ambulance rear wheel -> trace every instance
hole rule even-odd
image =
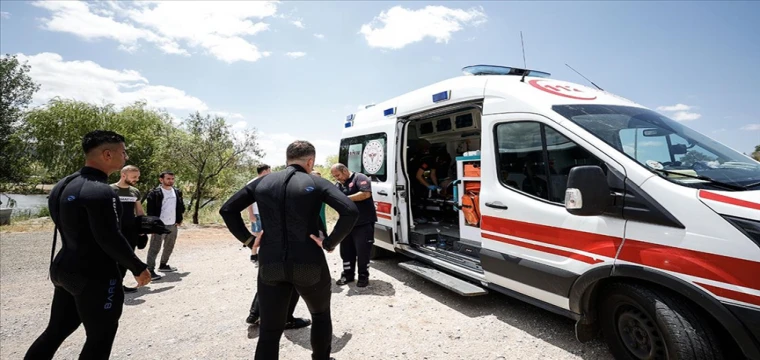
[[[667,293],[636,284],[617,283],[607,286],[602,294],[599,318],[602,331],[612,354],[617,359],[722,359],[720,344],[715,332],[691,304],[684,299],[675,297]]]

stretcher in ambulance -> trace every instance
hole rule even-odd
[[[375,105],[348,116],[343,129],[338,159],[352,170],[371,177],[378,216],[375,228],[375,254],[394,252],[410,258],[400,266],[465,296],[477,296],[495,290],[576,320],[576,337],[583,342],[601,335],[617,359],[760,358],[760,163],[648,108],[602,90],[553,79],[546,72],[480,64],[464,68],[465,75],[444,80]]]

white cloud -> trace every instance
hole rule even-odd
[[[0,18],[5,19],[9,19],[11,14],[8,12],[3,12],[5,11],[1,12],[0,13]]]
[[[744,126],[743,126],[739,129],[741,130],[756,131],[760,130],[760,124],[749,124]]]
[[[701,117],[701,114],[697,113],[683,111],[679,111],[670,116],[677,121],[690,121],[698,119]]]
[[[319,39],[324,39],[325,37],[325,35],[324,34],[316,33],[315,32],[314,36]]]
[[[259,132],[257,140],[260,147],[265,153],[262,161],[272,166],[283,165],[286,163],[286,158],[285,153],[288,145],[296,140],[306,140],[310,142],[315,146],[317,154],[317,164],[324,164],[327,156],[338,154],[339,143],[337,140],[321,139],[317,139],[307,136],[297,136],[286,133],[274,133],[270,134],[265,132]]]
[[[254,62],[271,54],[262,50],[242,37],[250,36],[269,29],[269,25],[259,20],[276,15],[277,3],[269,1],[263,2],[223,1],[209,2],[193,1],[137,2],[130,3],[109,1],[92,3],[69,1],[54,2],[46,1],[37,1],[33,5],[49,10],[53,16],[43,19],[43,28],[51,31],[71,33],[87,40],[102,39],[110,39],[119,42],[119,49],[132,52],[138,49],[140,42],[149,42],[165,53],[189,56],[188,48],[200,49],[222,61],[229,63],[240,61]]]
[[[223,117],[228,120],[233,119],[243,119],[244,117],[242,114],[238,113],[231,113],[223,111],[210,111],[209,113],[212,115]]]
[[[659,106],[656,110],[666,112],[672,113],[668,116],[674,120],[679,121],[692,121],[701,118],[701,114],[694,112],[688,111],[696,108],[695,107],[679,103],[671,106]]]
[[[304,52],[289,52],[285,54],[287,56],[294,59],[300,58],[305,56],[307,54]]]
[[[241,120],[233,124],[232,127],[234,129],[245,129],[248,125],[247,121]]]
[[[20,61],[28,61],[31,67],[30,74],[33,80],[41,85],[40,91],[34,94],[34,103],[42,104],[55,97],[59,97],[100,104],[111,103],[119,107],[124,106],[139,100],[146,100],[151,107],[168,109],[183,112],[204,111],[208,110],[208,105],[196,97],[192,96],[177,88],[159,85],[150,85],[148,80],[138,72],[134,70],[115,70],[105,68],[91,61],[64,61],[60,54],[53,53],[42,53],[30,56],[22,54],[18,55]]]
[[[659,111],[673,112],[674,111],[686,111],[692,109],[692,107],[684,104],[678,104],[670,106],[660,106],[656,109]]]
[[[441,62],[444,60],[441,57],[437,56],[433,56],[432,59],[432,61],[437,62]]]
[[[360,32],[364,37],[370,47],[389,49],[400,49],[410,44],[421,41],[428,37],[435,39],[435,43],[448,43],[453,33],[460,31],[467,25],[476,26],[486,21],[486,16],[482,9],[453,9],[442,6],[430,6],[417,10],[412,10],[399,6],[395,6],[387,11],[383,11],[369,23],[362,25]]]
[[[292,24],[297,27],[304,30],[305,26],[301,20],[294,20],[296,21],[291,21]]]

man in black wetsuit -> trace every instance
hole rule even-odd
[[[64,340],[78,328],[80,324],[84,324],[87,338],[79,358],[86,359],[108,359],[117,330],[123,307],[124,295],[119,264],[132,271],[139,287],[150,283],[150,275],[145,264],[136,257],[130,245],[119,229],[122,209],[119,198],[107,183],[108,174],[119,170],[128,158],[125,150],[124,137],[111,131],[96,130],[85,135],[82,144],[86,160],[83,168],[61,180],[50,193],[48,204],[53,221],[61,236],[62,248],[50,265],[50,278],[55,287],[49,324],[26,353],[25,359],[51,359]],[[54,240],[52,257],[55,250]]]
[[[260,246],[259,254],[258,291],[261,310],[260,333],[254,359],[261,360],[278,359],[280,341],[287,318],[289,300],[293,289],[298,292],[308,306],[313,322],[311,332],[312,360],[327,360],[331,351],[332,325],[330,312],[331,278],[323,250],[330,252],[349,234],[358,217],[357,206],[327,180],[310,174],[313,168],[316,153],[313,145],[305,141],[296,141],[287,147],[287,169],[255,180],[233,195],[221,208],[220,213],[231,233],[246,246]],[[247,228],[240,213],[255,201],[259,206],[264,233],[257,238]],[[323,202],[335,209],[340,216],[331,234],[325,238],[321,228],[319,211]]]

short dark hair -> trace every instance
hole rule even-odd
[[[315,156],[316,152],[315,148],[310,142],[303,140],[296,140],[287,147],[286,153],[286,157],[287,161],[297,160],[312,156]]]
[[[265,171],[271,168],[270,167],[270,166],[266,164],[261,164],[257,166],[257,174],[259,174],[259,175]]]
[[[159,177],[162,179],[166,176],[164,175],[169,175],[174,176],[175,174],[171,171],[165,171],[161,172]]]
[[[92,150],[104,144],[117,144],[126,142],[124,136],[112,131],[102,130],[94,130],[84,135],[82,142],[82,148],[85,154],[89,154]]]

